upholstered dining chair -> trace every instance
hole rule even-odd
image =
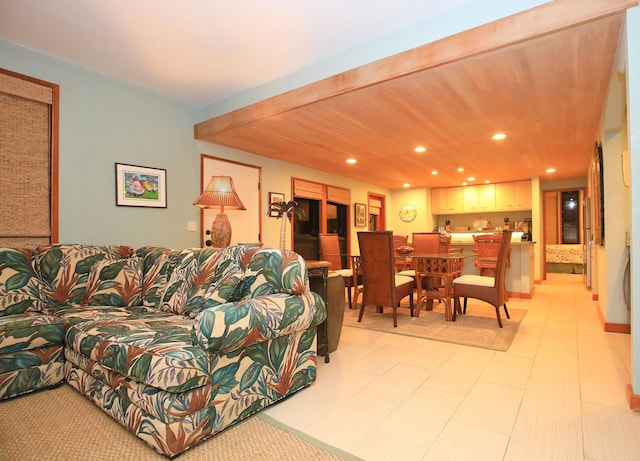
[[[500,246],[497,256],[494,277],[482,275],[463,275],[453,280],[453,291],[454,303],[453,318],[455,319],[456,312],[460,312],[460,297],[464,298],[464,308],[462,312],[466,314],[466,310],[467,298],[477,299],[491,304],[495,309],[499,327],[503,327],[499,309],[503,306],[506,317],[510,318],[507,307],[506,300],[505,274],[507,267],[507,262],[510,250],[510,246],[512,230],[502,230]]]
[[[365,232],[358,232],[358,238],[360,253],[360,260],[363,279],[363,298],[358,318],[359,323],[362,319],[365,306],[375,305],[381,312],[383,307],[391,307],[393,311],[393,325],[397,328],[397,310],[402,299],[409,295],[410,301],[410,314],[413,318],[414,300],[413,296],[416,286],[414,278],[397,274],[395,270],[395,254],[393,246],[393,233],[389,231],[369,231]]]
[[[474,251],[476,255],[475,266],[480,270],[480,275],[487,276],[491,274],[496,274],[496,267],[498,255],[501,244],[502,234],[500,233],[493,233],[491,234],[483,234],[473,235],[474,243]],[[507,268],[510,267],[510,249],[507,258]],[[508,297],[505,286],[505,300],[508,300]]]
[[[340,249],[338,234],[334,233],[318,233],[320,254],[320,259],[331,263],[329,269],[339,274],[343,279],[348,299],[349,308],[352,309],[354,305],[352,295],[357,301],[357,294],[362,291],[361,280],[361,275],[356,273],[354,277],[354,270],[343,267],[343,255]]]

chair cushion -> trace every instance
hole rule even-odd
[[[394,278],[395,286],[397,287],[408,283],[412,283],[414,282],[414,278],[410,276],[401,275],[399,274],[395,274]]]
[[[414,269],[408,269],[398,272],[397,275],[398,275],[410,277],[415,277],[416,273]]]
[[[459,284],[487,287],[495,287],[495,277],[482,276],[478,275],[469,274],[467,275],[463,275],[454,279],[453,282],[454,285]]]
[[[335,273],[343,277],[353,277],[353,271],[350,269],[341,269],[337,270],[331,270],[331,272]]]

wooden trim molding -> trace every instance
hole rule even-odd
[[[636,411],[640,411],[640,395],[634,394],[633,389],[631,384],[627,384],[626,393],[627,399],[629,406],[630,409]]]
[[[609,332],[630,334],[631,332],[630,324],[622,324],[618,323],[606,322],[605,318],[600,305],[597,303],[597,314],[604,331]]]

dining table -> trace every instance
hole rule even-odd
[[[416,316],[419,317],[423,300],[426,301],[426,310],[433,310],[433,300],[442,300],[445,305],[445,321],[455,321],[453,309],[453,282],[455,278],[461,275],[465,258],[473,256],[473,254],[467,253],[456,252],[454,253],[411,254],[412,266],[415,271],[417,298],[417,303]],[[423,285],[423,279],[427,279],[427,283]]]

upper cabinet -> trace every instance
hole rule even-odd
[[[431,197],[432,199],[432,214],[448,214],[463,213],[463,192],[461,187],[453,187],[447,188],[433,189]]]
[[[480,185],[466,186],[462,188],[463,192],[463,212],[468,213],[495,211],[495,186],[492,184]]]
[[[523,210],[531,210],[532,205],[531,194],[531,182],[527,180],[528,181],[521,181],[495,184],[496,196],[496,210],[502,211]]]
[[[436,215],[487,212],[500,211],[531,210],[531,182],[527,180],[514,182],[433,189],[432,194],[432,213]]]

